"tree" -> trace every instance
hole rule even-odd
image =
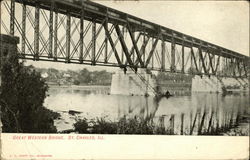
[[[22,63],[18,61],[16,54],[12,54],[4,63],[1,69],[2,77],[2,83],[0,95],[1,114],[1,118],[3,125],[3,132],[43,133],[52,133],[56,132],[56,128],[53,121],[60,115],[48,109],[43,106],[44,99],[46,98],[46,94],[48,87],[44,80],[41,76],[40,73],[35,71],[34,67],[30,66],[26,68]]]

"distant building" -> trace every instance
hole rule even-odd
[[[66,84],[72,84],[73,83],[73,79],[71,75],[67,73],[64,73],[63,76],[63,80],[62,78],[61,83]]]
[[[63,76],[63,78],[71,78],[71,75],[67,73],[64,73]]]
[[[41,74],[42,79],[43,78],[47,78],[49,76],[47,72],[45,72]]]

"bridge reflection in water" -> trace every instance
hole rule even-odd
[[[45,101],[45,106],[53,110],[60,112],[65,116],[61,118],[69,116],[67,111],[72,110],[81,112],[78,117],[94,118],[99,117],[105,117],[113,121],[117,120],[124,117],[131,118],[137,117],[152,122],[157,125],[165,128],[169,134],[186,135],[214,134],[223,133],[237,125],[240,116],[250,113],[249,98],[249,93],[241,93],[226,95],[211,93],[200,93],[184,94],[168,98],[164,98],[158,99],[153,97],[135,96],[108,95],[108,88],[103,88],[100,90],[83,90],[66,88],[51,88],[49,91],[50,96]],[[71,117],[57,124],[58,130],[63,130],[70,129],[75,119]]]

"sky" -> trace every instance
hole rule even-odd
[[[198,38],[215,44],[240,53],[249,56],[249,2],[245,1],[116,1],[94,0],[96,2],[104,5],[124,12],[138,17],[155,23],[178,31]],[[34,62],[30,61],[26,64],[31,64],[37,67],[55,67],[61,69],[81,69],[85,67],[96,70],[96,67],[79,65],[72,65],[47,62]],[[98,70],[100,67],[97,67]]]

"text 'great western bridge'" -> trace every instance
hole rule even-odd
[[[185,34],[150,22],[91,1],[71,0],[11,0],[11,1],[1,1],[1,11],[8,13],[9,17],[1,17],[1,24],[2,32],[20,37],[20,42],[18,49],[20,58],[44,61],[49,61],[84,64],[110,66],[116,67],[145,68],[151,70],[175,72],[201,74],[234,77],[247,77],[249,57]]]

